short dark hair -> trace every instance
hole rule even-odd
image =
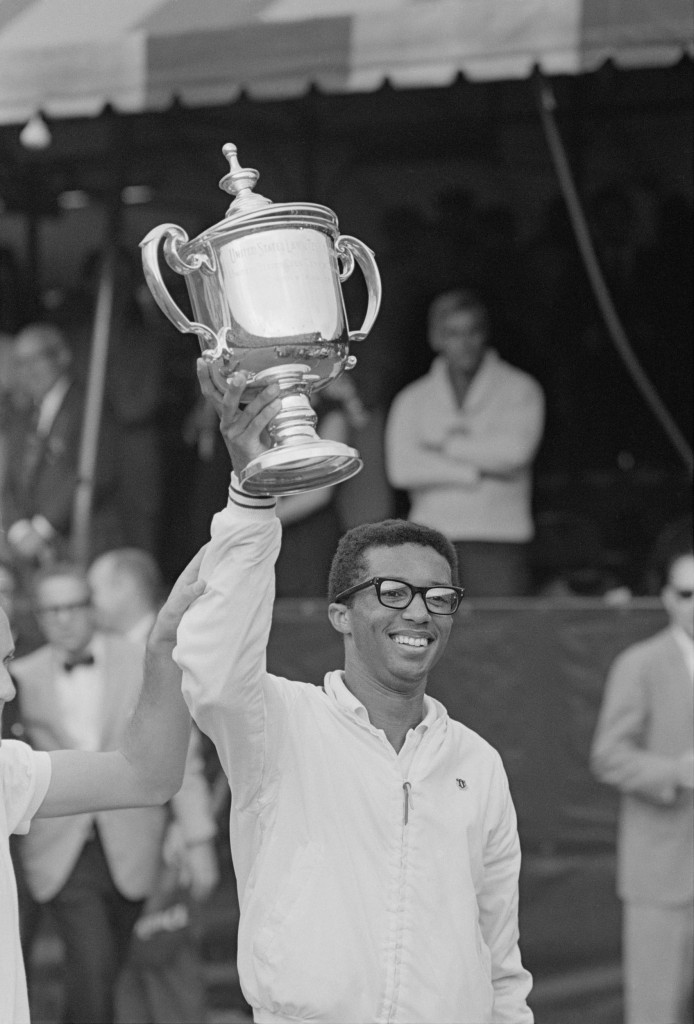
[[[490,327],[490,318],[488,308],[480,293],[471,287],[458,287],[438,294],[432,301],[429,307],[428,318],[430,329],[443,318],[457,312],[475,312],[479,314],[484,329],[488,334]]]
[[[361,524],[347,531],[340,540],[331,564],[328,587],[328,597],[331,602],[341,593],[358,583],[367,571],[366,554],[368,550],[378,547],[394,547],[407,544],[413,544],[434,549],[450,564],[452,583],[458,584],[458,572],[457,557],[452,543],[441,533],[424,525],[401,519],[387,519],[379,522]]]

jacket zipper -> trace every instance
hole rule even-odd
[[[403,784],[403,793],[404,797],[403,810],[403,825],[407,825],[409,820],[409,811],[413,806],[411,791],[412,787],[410,781],[405,781]]]

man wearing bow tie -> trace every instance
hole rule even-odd
[[[21,844],[28,890],[37,902],[50,905],[65,946],[65,1020],[75,1024],[114,1021],[113,1000],[115,985],[135,922],[156,881],[168,811],[162,807],[144,807],[38,820]],[[26,740],[37,750],[69,748],[90,751],[115,749],[121,740],[128,718],[136,705],[143,678],[143,645],[97,631],[88,580],[79,566],[59,562],[40,571],[33,583],[34,610],[48,643],[13,664]],[[182,788],[171,803],[186,844],[212,841],[215,830],[208,790],[200,764],[197,775],[187,772]]]

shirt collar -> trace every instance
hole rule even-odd
[[[344,682],[344,671],[336,670],[326,674],[324,681],[325,692],[342,708],[350,712],[366,723],[371,724],[367,709],[346,686]],[[424,716],[421,722],[415,727],[413,731],[423,733],[431,727],[438,716],[436,702],[425,693],[424,698]]]
[[[495,387],[498,367],[501,360],[496,350],[490,347],[486,349],[479,367],[471,380],[464,404],[468,406],[475,403],[488,392]],[[433,379],[446,384],[450,391],[451,387],[446,358],[442,355],[437,355],[431,366],[430,374]]]

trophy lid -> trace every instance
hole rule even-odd
[[[318,228],[336,235],[339,231],[336,214],[327,207],[318,204],[304,203],[277,203],[253,191],[260,177],[259,172],[252,168],[243,168],[239,163],[236,145],[227,142],[221,149],[229,164],[229,172],[219,180],[219,187],[234,198],[227,210],[224,219],[203,234],[225,235],[228,229],[252,226],[256,227],[278,225],[280,221],[286,226],[309,226]]]
[[[219,180],[219,188],[235,197],[226,212],[225,218],[242,216],[256,211],[272,204],[272,201],[261,195],[252,192],[260,177],[258,170],[251,168],[242,168],[237,157],[237,147],[232,143],[226,143],[221,150],[229,163],[229,172]]]

